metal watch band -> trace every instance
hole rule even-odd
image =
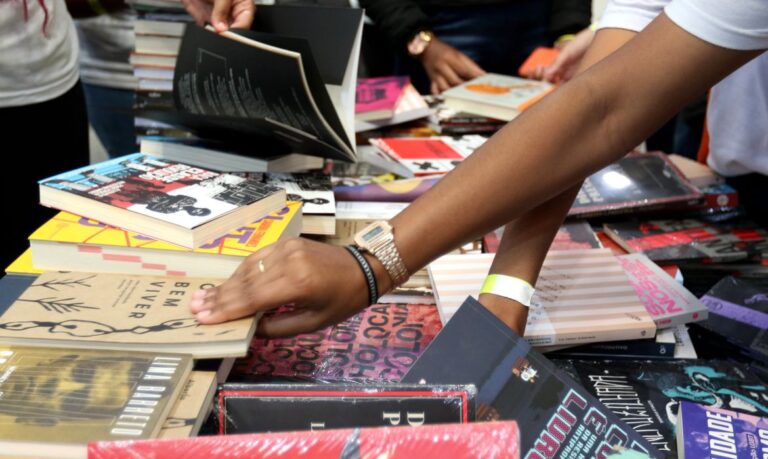
[[[346,246],[345,249],[354,257],[361,268],[365,277],[368,289],[368,301],[369,305],[377,303],[378,298],[378,290],[375,276],[373,270],[368,262],[358,249],[353,246]]]
[[[372,249],[372,252],[383,265],[392,279],[394,288],[406,282],[409,277],[407,269],[394,243],[394,239],[390,239],[383,244],[378,245]]]

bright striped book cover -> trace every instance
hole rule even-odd
[[[33,264],[35,268],[47,270],[94,271],[130,274],[227,278],[245,257],[264,247],[287,237],[297,237],[301,230],[301,202],[288,202],[286,207],[255,222],[239,228],[196,249],[190,249],[148,237],[65,212],[61,212],[37,229],[30,237]]]
[[[545,346],[649,338],[655,336],[656,326],[630,283],[624,271],[609,249],[584,249],[584,250],[550,251],[545,260],[536,287],[524,337],[534,346]],[[469,295],[476,298],[493,260],[493,254],[446,255],[428,266],[441,319],[445,324]]]

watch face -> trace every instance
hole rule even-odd
[[[384,229],[380,226],[375,226],[377,227],[373,228],[369,231],[362,235],[362,240],[367,243],[369,242],[377,236],[383,233]]]

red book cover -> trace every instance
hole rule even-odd
[[[210,436],[168,440],[109,442],[90,443],[88,447],[88,459],[99,459],[172,458],[179,459],[210,459],[220,457],[247,457],[291,459],[330,459],[379,458],[396,459],[400,458],[439,459],[451,458],[520,459],[518,426],[515,421],[503,421],[466,424],[427,425],[418,427],[389,427],[261,434]]]
[[[484,143],[487,138],[477,135],[468,135],[460,138],[454,138],[445,136],[426,138],[404,138],[390,137],[369,139],[371,143],[384,153],[396,160],[412,171],[415,176],[442,174],[449,172]]]

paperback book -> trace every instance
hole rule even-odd
[[[330,176],[322,173],[268,173],[266,174],[253,174],[249,176],[259,179],[269,185],[286,191],[288,201],[302,202],[302,234],[325,235],[331,235],[335,234],[336,207],[335,198],[332,189]]]
[[[506,121],[511,120],[553,90],[554,86],[545,82],[498,74],[488,73],[442,92],[446,107],[461,111]]]
[[[529,343],[515,333],[474,299],[468,298],[452,319],[401,381],[407,383],[473,384],[477,387],[477,404],[478,420],[485,421],[512,419],[527,427],[521,431],[520,449],[525,459],[556,457],[560,458],[605,457],[616,445],[643,451],[654,457],[663,457],[650,443],[636,433],[542,355],[532,349]]]
[[[749,415],[711,406],[707,406],[683,401],[680,405],[677,424],[677,442],[680,459],[695,459],[702,458],[747,459],[762,458],[768,456],[768,418]]]
[[[441,175],[449,172],[484,143],[487,138],[477,135],[469,135],[458,138],[444,137],[417,138],[413,137],[387,137],[370,139],[370,142],[381,151],[402,164],[409,170],[411,176],[418,176]]]
[[[245,355],[255,330],[257,317],[250,317],[215,325],[200,325],[187,307],[192,292],[213,286],[220,281],[214,279],[141,276],[95,273],[46,272],[40,275],[10,306],[0,317],[0,343],[10,345],[130,351],[156,351],[186,353],[198,358],[215,358]]]
[[[356,101],[355,132],[370,131],[426,117],[431,114],[430,108],[424,99],[406,77],[382,77],[374,78],[358,79]],[[393,87],[397,87],[399,93],[393,105]],[[406,78],[406,83],[401,86],[402,78]],[[382,84],[388,88],[381,90]],[[370,111],[357,111],[362,108]],[[378,98],[383,96],[383,100]]]
[[[134,153],[57,175],[40,181],[40,201],[43,205],[97,220],[104,223],[189,248],[199,247],[233,230],[285,207],[285,191],[254,180],[195,167],[186,164],[166,161],[139,153]]]

